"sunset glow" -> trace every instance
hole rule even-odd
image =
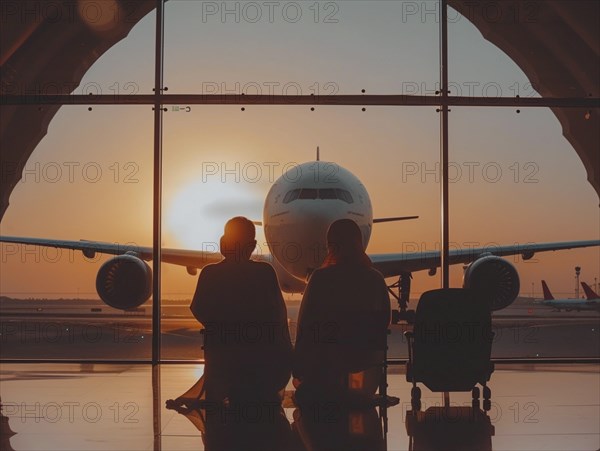
[[[181,105],[164,113],[163,220],[163,247],[200,249],[219,240],[224,220],[239,214],[261,221],[263,199],[274,181],[287,165],[313,160],[318,145],[323,159],[338,163],[355,174],[369,190],[375,216],[420,215],[417,221],[375,225],[368,251],[374,253],[433,250],[439,247],[440,207],[436,164],[439,160],[439,116],[434,107],[375,107],[295,106],[193,106]],[[282,89],[300,89],[303,94],[354,93],[434,94],[438,75],[438,23],[407,20],[400,28],[395,21],[402,2],[344,3],[336,23],[315,22],[304,17],[301,23],[222,23],[210,17],[198,27],[203,2],[168,2],[166,6],[165,81],[170,93],[245,92],[282,93]],[[587,181],[583,164],[563,135],[560,124],[550,109],[530,109],[455,107],[450,114],[451,204],[451,240],[455,247],[599,238],[598,196]],[[152,112],[150,106],[64,106],[59,110],[27,164],[22,181],[15,188],[1,226],[4,235],[152,244]],[[450,23],[450,78],[457,95],[484,95],[484,86],[499,86],[504,96],[537,96],[525,74],[500,50],[485,40],[467,19]],[[4,252],[0,280],[3,294],[24,298],[39,293],[55,298],[71,292],[94,298],[94,279],[100,263],[86,261],[77,253],[56,259],[47,258],[41,250],[10,249]],[[105,53],[85,75],[76,93],[99,86],[103,93],[152,93],[153,53],[147,43],[153,36],[154,12],[133,27],[128,37]],[[540,293],[540,280],[545,277],[558,295],[574,295],[573,266],[582,266],[582,279],[593,284],[600,275],[600,250],[590,249],[540,255],[525,263],[514,257],[522,279],[522,294]],[[182,268],[163,265],[163,294],[190,297],[196,280]],[[440,285],[439,277],[416,272],[413,295]],[[241,173],[248,164],[268,168],[257,177]],[[451,271],[452,286],[461,285],[462,269],[459,265]],[[219,171],[207,177],[206,164],[215,164]],[[221,167],[234,173],[222,178]]]

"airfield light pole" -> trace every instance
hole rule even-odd
[[[164,0],[156,0],[155,59],[154,113],[154,143],[153,176],[153,264],[152,319],[152,365],[160,364],[161,338],[161,326],[160,322],[161,304],[161,231],[162,207],[161,203],[162,191],[162,105],[163,83],[163,58],[164,36]]]
[[[449,288],[449,178],[448,169],[449,163],[448,148],[448,47],[447,0],[440,0],[441,17],[440,22],[440,85],[441,105],[440,109],[441,115],[440,123],[441,143],[440,156],[441,188],[441,263],[442,287],[445,289]]]
[[[579,298],[579,293],[580,295],[579,288],[579,280],[581,269],[581,267],[577,266],[576,265],[575,270],[576,285],[575,296],[578,300]]]
[[[531,298],[534,299],[534,282],[532,282],[531,285],[532,288],[531,293]]]

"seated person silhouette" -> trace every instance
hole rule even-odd
[[[201,272],[190,308],[195,318],[204,325],[204,346],[205,368],[203,378],[176,401],[189,406],[189,399],[194,397],[213,402],[256,400],[280,402],[279,392],[284,389],[290,377],[292,348],[288,328],[286,307],[278,283],[276,273],[269,263],[249,260],[256,245],[254,223],[243,217],[234,217],[226,223],[224,233],[220,241],[220,251],[225,258],[221,262],[206,266]]]
[[[327,234],[328,253],[322,266],[312,273],[303,297],[298,318],[298,334],[294,353],[293,376],[297,391],[295,396],[297,403],[316,398],[339,398],[360,403],[372,400],[381,379],[390,314],[390,304],[387,287],[382,275],[374,269],[363,248],[361,231],[356,223],[348,218],[334,222],[329,228]]]

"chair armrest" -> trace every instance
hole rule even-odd
[[[410,340],[410,339],[414,338],[414,332],[412,331],[405,331],[404,334],[405,337]]]

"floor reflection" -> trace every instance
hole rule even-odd
[[[490,384],[494,392],[492,407],[487,415],[471,407],[471,393],[453,393],[450,409],[444,410],[440,394],[423,390],[422,411],[415,415],[411,410],[410,387],[399,368],[390,366],[388,394],[401,398],[401,404],[382,411],[377,408],[356,411],[325,403],[299,408],[287,400],[282,405],[232,406],[228,409],[178,413],[165,408],[165,400],[178,396],[204,373],[202,365],[101,365],[87,366],[55,364],[0,364],[0,399],[2,406],[0,449],[12,450],[130,450],[270,449],[292,450],[311,449],[427,450],[431,449],[528,450],[600,449],[600,368],[597,364],[541,365],[530,363],[526,365],[498,365]]]
[[[202,397],[201,379],[179,398],[166,400],[166,408],[170,411],[175,411],[186,419],[199,431],[202,444],[206,450],[330,450],[338,449],[349,450],[379,451],[387,449],[386,441],[387,423],[387,405],[373,405],[358,407],[355,402],[351,407],[338,400],[312,399],[296,407],[293,390],[286,391],[281,400],[249,400],[221,403],[211,402]],[[286,410],[292,411],[291,422],[287,419]]]
[[[335,403],[330,402],[294,409],[292,428],[298,439],[297,444],[302,445],[300,449],[313,450],[330,450],[334,449],[355,450],[365,450],[378,451],[387,449],[385,433],[385,428],[382,421],[385,416],[382,412],[387,408],[346,409]]]
[[[11,437],[16,434],[10,427],[9,421],[9,417],[5,416],[4,413],[2,403],[0,397],[0,450],[5,451],[14,451],[10,443]]]
[[[177,409],[178,413],[186,417],[200,433],[201,443],[206,451],[225,450],[281,450],[292,449],[292,437],[290,425],[280,404],[272,403],[249,402],[223,406],[207,403],[202,408],[190,409],[183,407]]]
[[[426,411],[408,412],[405,423],[409,439],[409,450],[414,451],[452,450],[459,451],[492,451],[492,436],[496,433],[489,416],[482,410],[464,406],[449,406],[447,407],[430,407]]]

